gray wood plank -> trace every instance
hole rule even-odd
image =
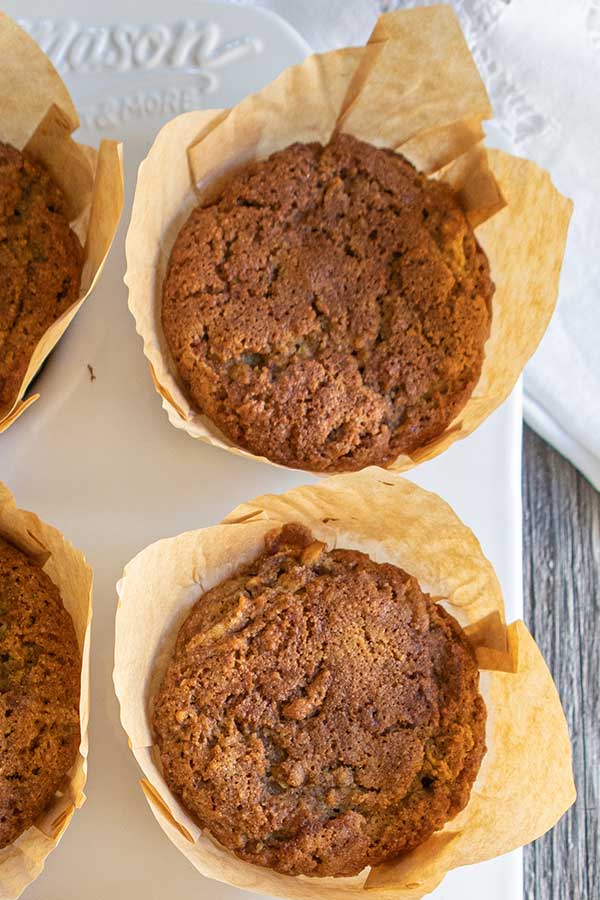
[[[600,764],[600,737],[599,718],[600,698],[599,641],[600,599],[600,496],[572,466],[529,429],[525,429],[523,480],[524,524],[524,578],[525,618],[553,673],[566,713],[572,738],[575,775],[578,793],[577,802],[552,831],[526,849],[524,867],[526,900],[596,900],[600,899],[598,800]]]

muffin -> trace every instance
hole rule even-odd
[[[267,535],[265,553],[202,596],[186,618],[154,702],[153,725],[166,783],[200,826],[241,859],[290,875],[349,876],[393,858],[423,842],[466,805],[485,750],[486,710],[478,689],[478,666],[459,623],[420,589],[415,579],[394,565],[374,563],[365,553],[327,548],[300,525],[287,525]]]
[[[83,262],[83,250],[77,236],[70,227],[65,197],[45,168],[8,144],[0,143],[0,269],[3,275],[2,293],[0,297],[0,411],[13,404],[28,367],[33,352],[40,339],[56,319],[78,300]]]
[[[80,738],[79,706],[81,659],[73,623],[63,605],[59,591],[42,569],[24,553],[0,537],[0,718],[4,725],[0,745],[0,848],[7,846],[36,821],[49,805],[77,757]]]
[[[456,195],[447,184],[425,177],[399,154],[372,146],[346,134],[337,134],[328,145],[298,143],[246,168],[231,179],[216,202],[195,208],[175,241],[163,287],[161,324],[182,385],[194,407],[209,417],[233,444],[283,465],[324,472],[354,470],[370,465],[390,465],[400,454],[409,454],[438,437],[463,408],[480,376],[491,319],[492,284],[488,264]]]

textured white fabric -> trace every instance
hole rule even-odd
[[[600,203],[600,0],[452,0],[490,95],[496,118],[487,128],[491,144],[530,158],[549,169],[558,188],[575,202],[560,290],[559,305],[547,333],[525,372],[525,417],[530,424],[586,474],[596,488],[600,488]],[[423,4],[389,0],[237,0],[267,7],[285,17],[305,38],[314,50],[320,51],[365,41],[380,11]]]

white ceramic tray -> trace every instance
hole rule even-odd
[[[127,304],[124,284],[124,240],[137,168],[159,127],[176,113],[195,107],[226,107],[271,80],[286,66],[302,60],[308,49],[293,30],[274,16],[245,7],[215,5],[193,0],[94,0],[86,5],[74,0],[4,0],[3,9],[24,21],[58,66],[82,114],[81,140],[96,143],[101,135],[124,138],[128,202],[119,235],[99,285],[52,356],[36,384],[42,398],[0,439],[0,478],[8,483],[20,504],[57,526],[85,552],[95,571],[90,769],[86,805],[78,812],[42,876],[26,892],[28,900],[192,900],[243,900],[248,894],[201,877],[173,847],[156,824],[137,783],[139,773],[121,728],[111,680],[116,583],[125,562],[149,542],[181,531],[215,523],[239,502],[265,492],[280,492],[306,481],[306,476],[254,463],[196,442],[170,426],[155,392]],[[522,612],[520,472],[521,408],[520,389],[477,433],[416,472],[413,479],[444,496],[476,532],[503,585],[510,620]],[[520,851],[487,863],[453,872],[432,896],[448,900],[519,900],[522,896]]]

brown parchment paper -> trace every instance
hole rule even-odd
[[[49,60],[32,38],[4,13],[0,12],[0,140],[11,144],[46,166],[66,196],[71,226],[84,246],[84,263],[78,301],[63,313],[44,334],[35,348],[25,375],[16,395],[7,406],[0,408],[0,433],[8,428],[40,395],[36,393],[24,398],[29,385],[42,364],[64,333],[97,281],[115,235],[123,206],[123,176],[121,143],[104,139],[97,150],[75,142],[71,136],[79,126],[79,118],[65,85]]]
[[[388,468],[402,471],[439,454],[455,441],[471,433],[507,397],[542,336],[554,309],[571,205],[553,186],[548,174],[533,163],[483,148],[483,120],[492,116],[491,105],[452,8],[442,5],[388,13],[380,17],[367,46],[312,56],[281,74],[273,83],[229,110],[198,111],[177,117],[162,129],[140,169],[126,247],[129,300],[155,385],[171,423],[193,437],[244,456],[253,456],[232,444],[208,418],[192,408],[179,382],[160,323],[162,286],[175,237],[195,204],[213,200],[226,179],[250,161],[260,159],[297,141],[328,141],[338,129],[378,146],[396,149],[427,174],[445,180],[455,189],[489,259],[496,290],[493,302],[493,321],[481,377],[464,409],[439,437],[410,456],[402,455]]]
[[[128,564],[118,587],[114,681],[130,746],[144,774],[142,787],[155,817],[167,835],[203,875],[246,889],[296,900],[336,900],[366,892],[374,897],[419,898],[431,891],[451,868],[490,859],[532,840],[551,827],[575,799],[569,738],[558,695],[540,652],[521,621],[506,626],[500,585],[476,538],[443,500],[396,475],[373,467],[357,474],[336,476],[280,495],[266,495],[238,507],[219,525],[187,533],[150,545]],[[302,522],[326,545],[362,550],[378,561],[399,565],[409,572],[464,625],[475,649],[481,670],[481,689],[488,709],[487,740],[488,750],[467,806],[449,825],[400,861],[370,870],[350,879],[288,877],[241,861],[200,830],[164,783],[148,717],[152,699],[173,648],[178,629],[199,596],[261,552],[266,532],[288,521]]]
[[[80,705],[80,724],[81,736],[78,757],[50,806],[37,821],[14,842],[0,851],[0,900],[16,900],[27,886],[41,873],[47,856],[58,844],[74,813],[85,801],[84,789],[87,772],[89,706],[90,645],[93,574],[82,553],[69,543],[57,529],[43,522],[34,513],[17,508],[15,500],[9,489],[0,482],[0,535],[10,541],[43,565],[44,570],[59,589],[65,608],[72,617],[82,659]]]

